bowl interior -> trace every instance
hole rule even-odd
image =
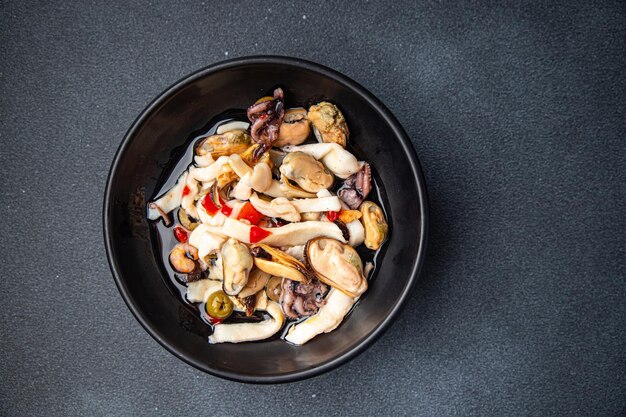
[[[279,382],[311,376],[338,365],[362,350],[386,328],[406,296],[417,274],[422,260],[426,220],[424,186],[413,151],[401,128],[385,108],[359,86],[334,72],[312,64],[294,60],[273,58],[242,60],[214,66],[193,75],[173,86],[150,105],[129,131],[112,167],[105,203],[105,239],[112,268],[121,292],[136,317],[157,340],[176,355],[197,367],[218,376],[249,382]],[[162,180],[172,168],[195,132],[203,128],[214,116],[234,108],[244,108],[277,85],[284,86],[287,105],[308,103],[312,100],[328,99],[339,104],[349,124],[352,144],[358,155],[370,162],[384,191],[391,229],[384,256],[378,260],[377,271],[367,292],[357,307],[336,331],[318,337],[298,348],[280,340],[252,343],[211,345],[207,343],[208,329],[179,298],[171,286],[160,263],[145,215],[145,204],[162,185]]]

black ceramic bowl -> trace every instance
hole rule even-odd
[[[157,341],[175,355],[190,364],[213,375],[244,382],[271,383],[299,380],[319,374],[339,366],[363,351],[390,326],[409,295],[424,259],[427,229],[427,201],[424,180],[411,143],[396,119],[371,93],[345,76],[317,64],[293,58],[265,56],[235,59],[210,66],[183,79],[165,91],[142,112],[124,138],[112,164],[106,188],[104,204],[104,236],[109,262],[119,290],[135,317]],[[318,336],[303,346],[293,346],[281,340],[249,343],[209,345],[207,341],[207,326],[192,313],[169,284],[145,214],[146,199],[152,198],[190,140],[193,133],[204,127],[211,118],[232,108],[244,108],[277,85],[285,86],[287,103],[305,103],[312,99],[325,98],[340,104],[351,130],[351,143],[358,155],[371,163],[385,192],[385,204],[391,228],[391,234],[368,291],[354,310],[336,331]]]

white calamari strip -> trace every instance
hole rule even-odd
[[[231,196],[239,200],[248,200],[252,193],[252,188],[246,184],[246,178],[250,176],[247,173],[233,188],[230,193]]]
[[[210,294],[214,292],[222,289],[222,283],[219,281],[208,279],[200,279],[202,280],[195,281],[188,284],[187,291],[187,299],[191,302],[203,302],[207,299]]]
[[[198,250],[198,255],[201,260],[204,257],[214,251],[219,250],[226,240],[226,237],[220,234],[216,233],[214,228],[204,224],[200,224],[191,233],[188,240],[189,244],[197,248]]]
[[[249,123],[241,121],[230,121],[219,126],[216,131],[216,134],[222,134],[229,131],[236,130],[247,130],[250,125]]]
[[[245,176],[248,173],[252,174],[253,169],[249,166],[243,160],[239,154],[233,154],[228,157],[230,166],[237,175],[241,178]]]
[[[188,173],[186,170],[179,178],[174,186],[163,195],[153,202],[166,213],[168,213],[180,206],[182,197],[182,192],[187,180]],[[148,207],[148,218],[151,220],[155,220],[162,216],[161,215],[158,210]]]
[[[295,208],[299,213],[308,212],[314,212],[337,211],[341,209],[341,204],[338,197],[334,196],[329,197],[316,198],[300,199],[296,199],[290,202]]]
[[[181,206],[190,216],[194,218],[198,218],[197,210],[195,204],[195,198],[199,191],[200,185],[198,181],[193,177],[193,171],[198,168],[190,167],[189,171],[189,175],[187,176],[186,185],[188,189],[188,194],[181,197]]]
[[[223,281],[223,266],[221,254],[219,251],[217,254],[218,255],[217,259],[214,264],[204,264],[204,261],[201,259],[200,261],[203,266],[204,267],[208,268],[209,274],[208,278],[214,280]]]
[[[346,243],[342,233],[338,226],[333,223],[318,221],[305,221],[307,222],[291,223],[281,227],[273,228],[261,228],[272,234],[258,242],[278,247],[283,246],[293,246],[305,244],[308,240],[319,237],[328,237],[338,240],[343,243]],[[234,219],[227,218],[222,227],[223,234],[245,243],[250,244],[250,225]]]
[[[222,228],[222,233],[226,234],[227,236],[232,237],[244,243],[250,244],[249,236],[251,226],[238,220],[227,218]]]
[[[229,217],[234,219],[238,219],[237,218],[241,210],[246,203],[245,201],[240,201],[237,199],[235,200],[231,200],[226,203],[229,207],[233,208]]]
[[[272,184],[272,171],[268,164],[262,162],[255,165],[253,171],[248,180],[247,185],[259,192],[263,192],[269,188]]]
[[[336,143],[317,143],[295,146],[286,146],[282,149],[288,152],[300,151],[306,153],[321,161],[330,171],[338,177],[344,179],[359,171],[360,165],[356,157]]]
[[[281,248],[284,252],[303,262],[305,261],[305,255],[304,253],[305,249],[305,245],[297,245],[295,246]]]
[[[350,238],[348,244],[353,247],[358,246],[364,242],[365,236],[365,230],[363,225],[359,219],[350,222],[346,224],[346,226],[349,232]]]
[[[284,198],[276,198],[270,201],[266,201],[258,197],[259,196],[255,193],[250,196],[250,202],[256,210],[266,216],[271,217],[281,218],[290,222],[300,222],[301,217],[298,211],[288,199]]]
[[[200,168],[208,167],[209,166],[215,162],[210,153],[205,154],[207,155],[196,155],[194,158],[195,165]]]
[[[326,298],[326,303],[320,308],[316,314],[296,325],[291,327],[285,339],[289,342],[298,345],[302,345],[321,333],[327,333],[332,331],[337,328],[345,316],[350,310],[358,298],[353,298],[332,287]]]
[[[255,193],[250,196],[249,200],[255,208],[264,215],[270,217],[275,217],[284,219],[290,222],[298,222],[302,219],[299,213],[314,212],[337,211],[341,209],[341,204],[337,196],[316,198],[289,200],[283,197],[276,198],[270,201],[263,200]]]
[[[218,227],[223,225],[227,217],[220,210],[213,216],[209,215],[205,209],[202,204],[202,200],[198,200],[196,203],[197,217],[204,224],[210,226],[218,226]]]
[[[215,326],[213,334],[208,339],[209,343],[213,344],[218,343],[236,343],[261,340],[271,337],[281,329],[285,321],[283,312],[279,304],[273,301],[268,301],[266,311],[270,314],[271,318],[258,323],[219,324]]]
[[[210,165],[202,168],[198,168],[194,170],[193,175],[195,179],[202,182],[211,181],[217,178],[220,172],[221,167],[226,164],[230,162],[229,156],[221,156],[214,162]]]
[[[284,192],[279,181],[273,179],[270,186],[266,190],[262,192],[267,195],[275,198],[284,197],[286,198],[287,196]]]
[[[319,237],[328,237],[338,240],[343,243],[347,242],[338,226],[333,223],[316,221],[305,221],[307,222],[293,223],[280,227],[271,229],[272,234],[264,239],[260,242],[273,246],[291,246],[302,245],[311,239]]]
[[[202,185],[198,194],[206,195],[207,192],[212,188],[214,183],[215,183],[215,180],[210,180],[212,181],[203,182],[199,183]]]
[[[240,200],[248,200],[254,190],[262,193],[269,189],[273,184],[271,168],[265,163],[260,163],[255,165],[254,169],[249,168],[238,155],[231,155],[231,157],[235,163],[231,162],[231,166],[240,179],[231,192],[231,196]],[[248,170],[243,169],[239,164],[243,164]]]
[[[238,155],[230,155],[233,160],[231,162],[231,166],[237,175],[241,178],[240,182],[253,189],[259,192],[263,192],[272,185],[272,171],[268,164],[263,162],[256,164],[252,170]],[[242,164],[249,169],[248,170],[242,169],[239,167],[235,168],[238,164]],[[238,162],[232,162],[234,161],[240,161]]]

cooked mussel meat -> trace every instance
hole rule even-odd
[[[198,146],[196,151],[197,155],[203,156],[209,154],[214,160],[222,156],[226,156],[243,152],[251,145],[251,136],[244,130],[232,130],[221,134],[209,136],[202,140]]]
[[[221,249],[221,254],[223,273],[223,288],[225,293],[229,295],[237,295],[246,286],[253,263],[252,257],[246,245],[233,238],[229,238],[224,244]]]
[[[281,174],[290,180],[296,183],[305,191],[315,193],[332,187],[334,180],[333,174],[320,162],[310,155],[305,153],[296,151],[288,154],[283,160],[280,170]]]
[[[360,209],[362,216],[361,220],[365,230],[365,238],[364,242],[367,248],[374,250],[379,249],[386,238],[388,233],[388,225],[385,219],[384,213],[380,207],[371,201],[366,201],[361,204]]]
[[[251,247],[251,252],[254,258],[254,265],[261,270],[271,275],[288,278],[295,281],[307,281],[311,278],[304,264],[295,258],[280,250],[265,244],[256,244]]]
[[[319,142],[336,143],[345,148],[349,137],[349,130],[345,119],[341,111],[334,104],[327,102],[321,102],[309,108],[308,117],[313,126],[313,130]]]
[[[353,210],[357,209],[368,195],[371,190],[371,169],[369,163],[363,163],[363,165],[359,171],[346,179],[341,187],[336,194]]]
[[[319,280],[339,290],[352,297],[356,297],[362,294],[367,288],[367,281],[363,273],[363,267],[361,259],[355,249],[348,245],[330,238],[317,238],[309,241],[306,246],[305,253],[307,261],[312,270]]]
[[[274,301],[277,302],[280,300],[282,291],[282,283],[283,279],[282,277],[272,276],[268,281],[266,285],[266,293],[269,298]]]
[[[307,112],[305,108],[286,109],[283,119],[283,122],[280,127],[278,138],[274,143],[274,146],[281,147],[287,145],[298,145],[304,142],[310,134],[310,124],[307,118]]]
[[[246,286],[242,289],[238,295],[239,298],[243,298],[251,296],[257,293],[263,289],[266,285],[270,277],[269,274],[255,267],[250,273]]]

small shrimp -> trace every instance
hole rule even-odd
[[[198,250],[193,246],[186,243],[180,243],[175,246],[170,253],[169,260],[173,268],[178,272],[188,274],[193,272],[197,268]]]

